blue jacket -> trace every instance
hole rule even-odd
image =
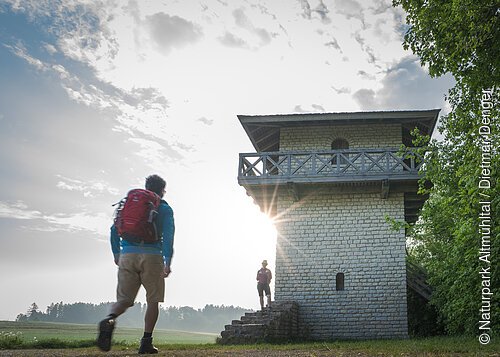
[[[119,254],[135,253],[140,254],[152,254],[163,255],[165,266],[170,266],[173,253],[173,246],[175,227],[173,213],[172,209],[165,200],[162,199],[158,210],[157,225],[159,232],[161,232],[160,240],[155,243],[134,243],[120,238],[120,237],[114,224],[111,228],[110,237],[112,251],[116,259]]]

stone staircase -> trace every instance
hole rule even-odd
[[[263,342],[285,342],[295,340],[298,336],[298,306],[296,302],[272,302],[272,308],[267,308],[262,311],[247,313],[238,320],[233,320],[231,325],[225,325],[225,330],[221,332],[221,338],[217,339],[219,344],[245,344]]]

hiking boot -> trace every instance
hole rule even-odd
[[[156,354],[158,353],[158,349],[157,348],[153,346],[152,341],[153,340],[152,337],[150,338],[142,338],[141,341],[140,347],[138,353],[141,354]]]
[[[112,335],[115,325],[115,320],[111,318],[106,318],[100,322],[98,326],[99,330],[99,334],[97,340],[97,345],[99,349],[106,352],[111,349],[111,345]]]

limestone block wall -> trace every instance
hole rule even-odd
[[[320,190],[312,187],[302,192],[300,202],[294,202],[291,194],[285,190],[280,190],[278,200],[278,233],[276,265],[275,297],[277,301],[296,301],[300,308],[299,326],[302,331],[308,330],[313,339],[343,339],[407,337],[406,271],[405,266],[405,237],[403,231],[397,232],[391,231],[384,218],[386,214],[398,220],[404,220],[404,201],[402,193],[391,193],[387,199],[380,199],[380,193],[359,192],[355,193],[342,193],[327,187]],[[339,272],[344,273],[344,291],[336,291],[336,276]]]
[[[332,141],[338,138],[346,139],[349,143],[349,148],[353,149],[360,148],[399,148],[402,142],[402,133],[401,124],[359,124],[351,125],[317,126],[280,128],[280,151],[305,150],[331,150]]]

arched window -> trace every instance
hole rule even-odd
[[[348,141],[342,138],[338,138],[332,141],[331,148],[333,150],[340,150],[349,149],[349,145]],[[343,153],[344,156],[335,155],[331,160],[331,164],[335,166],[337,165],[337,163],[342,167],[347,166],[348,162],[345,157],[349,157],[347,153]],[[337,158],[338,156],[338,160],[337,162]]]
[[[332,150],[336,150],[347,149],[349,148],[349,144],[348,141],[342,138],[338,138],[334,140],[331,145]]]
[[[336,274],[336,290],[339,291],[343,291],[344,289],[344,273],[339,272],[339,273]]]

